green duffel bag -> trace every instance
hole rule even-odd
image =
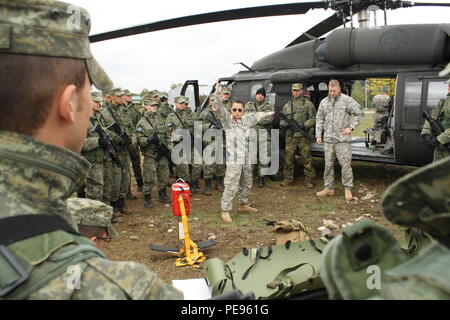
[[[226,263],[217,258],[206,260],[207,279],[213,296],[219,295],[237,289],[241,290],[244,295],[252,291],[257,299],[281,299],[310,294],[310,293],[327,297],[319,273],[320,256],[328,240],[323,239],[309,240],[298,242],[287,242],[283,245],[270,246],[262,248],[244,249],[232,259]]]

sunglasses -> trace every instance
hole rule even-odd
[[[235,111],[239,112],[242,112],[244,110],[240,108],[238,109],[234,108],[233,107],[232,112],[237,112]]]
[[[107,237],[97,237],[97,239],[102,240],[106,242],[110,242],[112,241],[112,237],[108,235]]]

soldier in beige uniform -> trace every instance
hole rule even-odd
[[[0,299],[60,300],[71,299],[182,299],[182,293],[164,282],[144,265],[134,262],[117,262],[108,260],[90,241],[77,233],[77,226],[67,207],[67,199],[83,181],[90,164],[79,155],[86,136],[91,110],[90,84],[102,90],[110,90],[113,84],[91,54],[88,36],[90,25],[89,14],[82,8],[62,2],[38,0],[22,0],[8,1],[0,0],[0,30],[8,32],[9,38],[0,37],[0,164],[0,244],[5,255],[0,255]],[[75,11],[79,15],[81,23],[77,25],[72,17]]]

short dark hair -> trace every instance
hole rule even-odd
[[[84,225],[78,225],[79,233],[81,235],[90,239],[90,238],[95,237],[102,237],[105,233],[108,234],[107,228],[105,227],[90,226]]]
[[[52,103],[62,86],[73,84],[79,90],[85,85],[87,69],[84,60],[78,59],[12,54],[5,53],[0,55],[0,130],[12,131],[23,134],[30,135],[34,134],[45,122],[49,114]]]
[[[232,102],[233,105],[234,103],[241,104],[244,108],[244,102],[242,100],[238,99],[234,99]]]

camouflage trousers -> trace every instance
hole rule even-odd
[[[310,183],[315,176],[316,178],[316,173],[314,168],[312,164],[311,144],[306,138],[302,137],[286,137],[285,156],[284,173],[283,171],[284,180],[291,181],[291,183],[294,179],[295,159],[296,154],[298,154],[301,161],[302,161],[304,168],[303,170],[306,182]]]
[[[265,158],[266,157],[270,158],[271,154],[271,141],[270,136],[269,134],[267,140],[265,140],[259,141],[259,135],[258,138],[258,152],[258,163],[253,165],[253,169],[255,170],[258,177],[263,176],[261,173],[261,168],[267,168],[270,166],[270,162],[266,164],[261,163],[260,157],[260,153],[263,153]]]
[[[330,189],[334,189],[334,164],[336,157],[341,167],[341,174],[342,184],[345,189],[352,189],[353,185],[353,174],[351,166],[352,155],[350,143],[342,142],[344,143],[328,143],[324,142],[324,155],[325,159],[324,178],[324,184],[325,188]]]
[[[211,179],[215,176],[220,177],[224,177],[226,168],[225,161],[225,159],[221,159],[222,163],[218,163],[208,164],[204,163],[203,166],[203,175],[204,179]],[[211,157],[215,157],[215,153],[214,150],[211,154]]]
[[[104,169],[103,176],[103,202],[107,204],[111,204],[111,195],[113,186],[112,185],[112,179],[111,181],[112,173],[112,169],[113,164],[111,159],[105,159],[104,163],[103,164]]]
[[[232,211],[232,203],[237,193],[241,204],[248,203],[248,199],[249,195],[252,185],[252,168],[251,164],[227,164],[225,176],[224,181],[224,191],[222,197],[221,203],[221,207],[222,211]]]
[[[111,201],[115,201],[121,198],[126,198],[130,182],[131,177],[130,162],[129,157],[127,152],[123,152],[118,153],[119,159],[121,163],[122,167],[119,167],[114,164],[111,172],[112,176],[112,183],[113,189],[111,192]]]
[[[87,173],[86,178],[86,185],[85,192],[86,198],[101,201],[103,201],[104,177],[104,167],[103,162],[95,162],[90,164],[91,166]]]
[[[183,162],[185,163],[175,164],[176,167],[177,177],[186,181],[192,182],[193,181],[197,181],[201,178],[202,170],[202,164],[195,164],[194,161],[194,149],[192,146],[190,157],[185,158]],[[179,158],[183,158],[184,155],[181,153]],[[190,170],[190,165],[192,168],[191,173]]]
[[[143,194],[146,195],[152,194],[151,193],[156,180],[157,184],[157,190],[165,190],[167,186],[169,177],[169,167],[167,158],[163,157],[159,160],[152,156],[144,156],[143,169]]]
[[[450,153],[446,147],[440,145],[434,149],[433,160],[433,162],[435,162],[446,157],[450,156]]]
[[[140,152],[137,146],[135,149],[131,149],[129,150],[129,154],[133,171],[135,180],[138,184],[138,181],[142,181],[142,177],[141,160]]]
[[[106,190],[109,190],[110,200],[110,202],[114,202],[118,200],[119,199],[120,191],[120,185],[122,177],[122,169],[113,162],[108,160],[105,164],[105,171],[109,171],[109,185],[108,182],[104,186]],[[105,191],[104,189],[104,193],[105,195]]]

